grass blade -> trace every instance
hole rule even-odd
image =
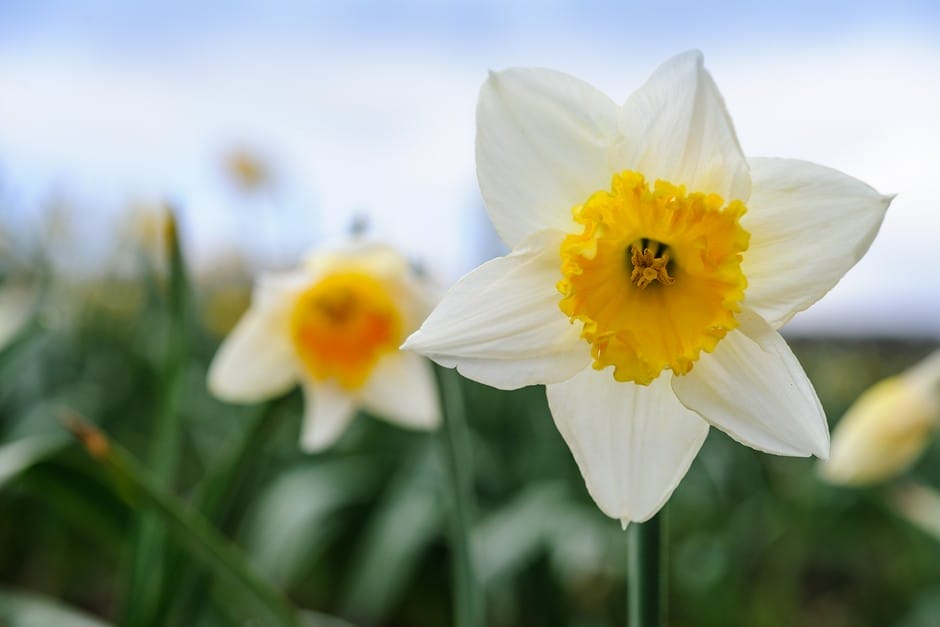
[[[0,590],[0,625],[7,627],[108,627],[108,624],[53,599],[36,594],[24,592],[5,590]]]
[[[66,442],[62,437],[53,435],[39,435],[19,439],[0,446],[0,487],[10,480],[37,463],[49,457],[61,449]]]
[[[167,293],[167,345],[160,381],[159,406],[155,416],[153,440],[149,461],[156,479],[163,487],[172,488],[176,478],[178,464],[180,433],[179,402],[181,374],[185,359],[186,332],[185,328],[188,286],[185,264],[180,246],[175,216],[169,211],[166,220],[166,243],[169,262],[169,281]],[[139,519],[133,543],[134,547],[123,623],[128,627],[145,627],[154,624],[159,608],[166,564],[164,532],[158,519],[145,512]]]
[[[230,597],[244,603],[245,609],[256,615],[261,624],[277,627],[299,627],[298,615],[281,594],[255,572],[242,553],[221,535],[200,514],[189,511],[125,450],[109,440],[102,432],[77,416],[71,415],[65,421],[67,427],[93,457],[105,468],[116,493],[133,507],[145,508],[157,515],[166,528],[170,536],[196,560],[200,562],[213,573],[219,585],[227,588]]]

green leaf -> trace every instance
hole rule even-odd
[[[335,533],[342,530],[342,522],[335,514],[341,508],[363,500],[372,492],[375,476],[372,465],[364,458],[340,458],[289,470],[281,474],[258,500],[254,516],[249,521],[245,543],[253,561],[268,578],[282,585],[293,584],[315,558],[317,553],[328,545]]]
[[[309,611],[301,611],[301,617],[304,627],[354,627],[352,623],[336,617],[321,613]]]
[[[562,485],[552,483],[534,486],[528,489],[504,507],[494,512],[478,524],[473,536],[475,553],[482,581],[489,586],[510,579],[524,569],[538,555],[553,527],[557,525],[559,506],[566,499]]]
[[[0,446],[0,487],[10,480],[37,463],[53,455],[64,447],[68,440],[60,435],[39,435],[19,439]]]
[[[91,617],[76,609],[68,606],[56,600],[33,593],[5,590],[0,590],[0,625],[10,627],[108,627],[107,623]]]
[[[158,516],[172,538],[196,560],[200,562],[212,572],[218,585],[226,588],[229,597],[241,603],[244,609],[264,624],[273,627],[298,627],[297,613],[286,601],[282,594],[258,575],[238,548],[222,536],[198,513],[187,510],[177,497],[171,494],[128,452],[109,440],[104,434],[88,423],[76,417],[69,417],[66,425],[96,460],[102,464],[111,480],[112,489],[133,508],[146,508]]]
[[[437,537],[443,517],[440,502],[440,473],[435,467],[434,448],[428,445],[412,463],[404,467],[386,493],[371,520],[362,543],[356,552],[350,571],[354,576],[344,604],[350,613],[367,618],[372,622],[381,622],[409,584],[423,550]]]
[[[169,264],[169,282],[166,308],[167,344],[160,379],[159,405],[155,416],[153,437],[149,463],[158,482],[171,490],[178,474],[181,428],[179,411],[182,371],[187,357],[186,342],[186,319],[189,290],[186,267],[179,241],[176,218],[172,211],[168,211],[165,225]],[[125,611],[125,623],[130,627],[145,627],[154,624],[161,602],[163,575],[166,571],[167,563],[163,530],[158,520],[145,513],[140,518],[134,533],[134,550],[131,564]]]

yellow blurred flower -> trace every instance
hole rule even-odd
[[[282,394],[299,382],[304,388],[306,406],[301,446],[311,452],[328,447],[343,433],[359,406],[400,426],[422,429],[436,428],[441,416],[430,362],[416,355],[397,350],[404,338],[418,327],[432,305],[429,288],[415,277],[407,260],[393,249],[377,244],[358,243],[313,254],[299,270],[264,277],[256,286],[249,309],[220,348],[209,370],[208,385],[214,395],[229,402],[251,403]]]
[[[866,391],[849,409],[838,424],[833,434],[830,459],[820,466],[820,475],[831,483],[860,486],[880,482],[903,472],[913,465],[929,443],[940,416],[940,349],[902,374],[881,381]]]

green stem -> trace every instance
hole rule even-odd
[[[483,624],[483,600],[473,566],[470,541],[473,514],[472,475],[465,410],[459,377],[455,371],[435,366],[443,418],[441,435],[445,456],[448,488],[452,495],[452,543],[455,590],[454,609],[456,627],[478,627]]]
[[[220,585],[225,587],[230,597],[252,611],[259,624],[281,627],[299,627],[298,615],[280,593],[254,571],[244,554],[218,533],[204,517],[189,510],[134,458],[128,452],[111,441],[94,426],[75,416],[70,416],[65,421],[67,427],[108,473],[114,492],[133,508],[144,508],[158,516],[170,535],[195,559],[211,571]]]
[[[169,259],[169,279],[167,299],[167,320],[166,353],[164,359],[160,403],[150,460],[157,479],[170,488],[175,482],[179,457],[180,419],[178,411],[181,375],[186,356],[186,316],[188,284],[185,264],[180,246],[175,216],[171,212],[167,218],[166,234]]]
[[[166,352],[161,374],[157,412],[155,416],[153,439],[149,457],[150,467],[161,487],[171,489],[175,482],[179,459],[179,445],[181,426],[178,410],[182,372],[186,354],[186,342],[185,331],[188,284],[185,264],[179,242],[175,216],[170,212],[167,217],[166,236],[169,271],[167,302]],[[162,574],[165,568],[164,531],[160,522],[150,514],[144,514],[139,517],[134,536],[134,548],[123,624],[127,627],[145,627],[152,624],[160,602]]]
[[[664,567],[666,551],[664,509],[644,523],[631,523],[628,529],[628,627],[663,627],[665,623],[666,571]]]
[[[258,470],[259,462],[263,461],[263,452],[269,440],[283,421],[277,418],[288,415],[283,410],[284,398],[256,408],[250,417],[246,426],[195,490],[193,497],[193,506],[201,512],[219,528],[225,531],[230,527],[228,523],[236,496],[251,480]]]
[[[236,494],[249,483],[261,457],[260,452],[278,425],[275,418],[282,403],[272,402],[257,410],[249,419],[249,423],[197,488],[193,496],[191,507],[200,513],[222,533],[228,535],[235,522],[232,507]],[[200,569],[186,569],[181,578],[177,578],[171,595],[165,594],[160,616],[165,621],[160,624],[186,624],[195,620],[199,610],[209,596],[211,578],[208,573]],[[171,574],[184,568],[177,555],[169,570]]]

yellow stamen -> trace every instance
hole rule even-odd
[[[614,379],[647,385],[667,367],[679,376],[689,372],[702,351],[711,352],[728,331],[734,328],[747,283],[740,267],[741,253],[747,249],[749,235],[738,223],[747,208],[737,200],[727,204],[717,194],[687,193],[684,187],[658,180],[651,189],[642,175],[627,170],[613,177],[610,191],[601,190],[573,209],[574,220],[583,227],[582,233],[568,234],[561,246],[560,308],[573,321],[582,322],[582,338],[590,344],[596,370],[612,366]]]
[[[403,339],[401,315],[384,284],[370,275],[355,270],[327,275],[299,296],[291,314],[291,334],[297,355],[311,376],[317,380],[334,380],[343,388],[351,391],[360,388],[366,381],[381,356],[396,349]]]
[[[656,257],[649,247],[641,249],[637,244],[633,244],[631,250],[631,262],[633,269],[631,276],[632,283],[641,288],[645,288],[652,282],[657,280],[664,285],[673,285],[674,280],[668,273],[667,265],[669,261],[669,253],[664,253],[661,257]]]

